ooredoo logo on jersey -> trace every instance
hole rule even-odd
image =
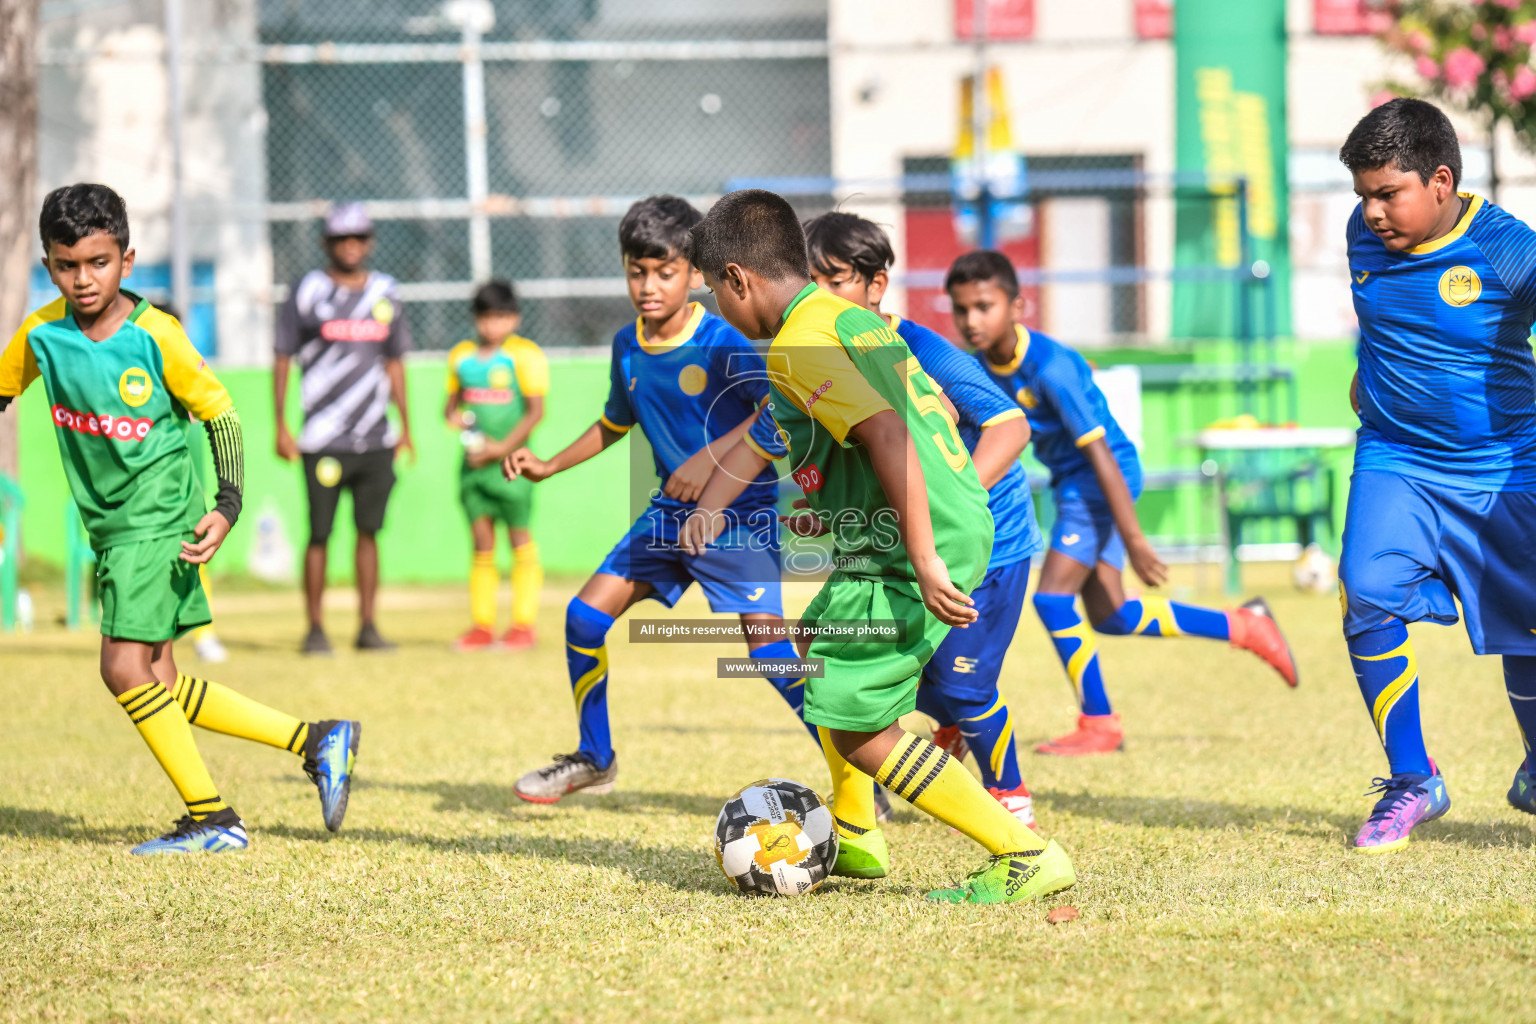
[[[153,425],[153,419],[148,417],[139,418],[77,411],[55,404],[52,408],[53,420],[57,427],[96,437],[103,437],[124,442],[140,442],[147,438]]]

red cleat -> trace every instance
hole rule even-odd
[[[1022,823],[1031,828],[1035,828],[1035,818],[1033,810],[1032,796],[1023,782],[1019,786],[1011,790],[992,788],[988,790],[1006,810]]]
[[[1291,651],[1273,618],[1271,610],[1262,597],[1257,597],[1228,612],[1230,642],[1233,647],[1252,651],[1274,668],[1290,687],[1296,687],[1299,681],[1297,671]]]
[[[1123,733],[1119,713],[1105,715],[1078,715],[1078,729],[1073,733],[1036,745],[1035,753],[1059,756],[1083,756],[1121,751],[1123,744]]]
[[[958,761],[964,761],[969,751],[966,742],[960,732],[958,725],[950,725],[937,728],[933,732],[932,742],[938,747],[948,753]]]
[[[453,646],[456,651],[467,652],[488,650],[494,646],[496,642],[494,635],[488,628],[476,625],[454,642]]]
[[[501,645],[505,650],[518,651],[530,649],[535,646],[536,641],[535,632],[531,626],[512,626],[501,639]]]

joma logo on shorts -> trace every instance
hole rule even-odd
[[[124,442],[139,442],[147,437],[153,425],[152,417],[138,418],[105,414],[85,413],[71,410],[55,404],[52,408],[53,420],[58,427],[97,437],[105,437]]]

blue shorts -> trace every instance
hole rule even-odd
[[[778,512],[773,506],[731,510],[733,522],[704,554],[694,558],[677,545],[682,523],[691,510],[652,505],[636,522],[605,559],[596,572],[651,584],[655,590],[648,596],[671,608],[693,581],[699,583],[715,613],[762,613],[782,615]]]
[[[1536,506],[1536,492],[1491,492],[1449,487],[1392,472],[1358,471],[1352,477],[1339,571],[1345,635],[1351,638],[1396,618],[1408,622],[1427,620],[1450,625],[1460,618],[1453,596],[1460,600],[1471,645],[1478,654],[1536,655]]]
[[[974,599],[978,620],[965,629],[951,629],[924,668],[922,682],[936,686],[943,693],[982,699],[995,695],[1002,664],[1019,622],[1029,578],[1030,560],[1021,560],[989,570],[970,596]]]
[[[1050,548],[1090,568],[1102,561],[1123,570],[1125,556],[1124,544],[1115,526],[1107,504],[1100,498],[1095,499],[1079,494],[1064,494],[1056,492],[1056,517],[1053,527]]]

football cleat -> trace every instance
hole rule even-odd
[[[873,786],[873,797],[875,809],[875,822],[882,824],[895,821],[893,811],[887,791],[876,782]]]
[[[948,753],[958,761],[963,762],[969,753],[968,746],[957,724],[939,727],[933,730],[932,742],[938,747]]]
[[[1255,653],[1279,673],[1289,687],[1298,686],[1299,678],[1292,653],[1273,617],[1271,609],[1262,597],[1257,597],[1227,612],[1231,646]]]
[[[1043,849],[995,856],[985,865],[969,875],[959,887],[931,891],[926,898],[938,902],[955,903],[1000,904],[1036,899],[1071,888],[1076,882],[1075,871],[1069,855],[1052,839]]]
[[[1123,746],[1123,730],[1118,712],[1105,715],[1079,715],[1077,731],[1040,744],[1035,747],[1035,753],[1058,756],[1083,756],[1120,751]]]
[[[989,787],[988,792],[1011,814],[1022,823],[1032,829],[1035,825],[1032,797],[1026,786],[1022,782],[1017,788],[1009,790]]]
[[[1400,849],[1408,844],[1410,831],[1420,823],[1433,820],[1445,814],[1451,805],[1445,782],[1433,760],[1430,760],[1431,774],[1400,773],[1387,778],[1375,778],[1367,795],[1382,794],[1355,838],[1352,846],[1361,853],[1378,854]]]
[[[319,626],[312,626],[307,633],[301,645],[301,653],[308,656],[330,656],[335,653],[323,629]]]
[[[249,836],[242,821],[233,809],[225,808],[197,820],[188,815],[178,819],[172,831],[133,847],[129,853],[142,856],[164,854],[204,852],[213,853],[246,849],[249,845]]]
[[[209,632],[194,640],[193,646],[194,652],[198,659],[204,662],[212,664],[221,664],[227,662],[229,658],[228,652],[216,634]]]
[[[355,650],[380,653],[388,653],[396,651],[398,645],[382,636],[373,623],[365,623],[360,628],[354,643]]]
[[[1531,774],[1528,759],[1517,770],[1511,787],[1507,795],[1509,803],[1515,808],[1536,815],[1536,777]]]
[[[584,752],[579,751],[569,754],[557,754],[551,764],[523,775],[515,784],[514,791],[521,800],[543,804],[553,804],[569,793],[583,791],[599,795],[613,792],[617,772],[616,757],[606,768],[601,768]]]
[[[889,874],[890,864],[889,852],[882,830],[877,828],[857,835],[850,834],[841,826],[838,831],[838,856],[829,874],[833,876],[867,879],[883,878]]]
[[[533,627],[524,625],[520,626],[514,625],[503,636],[500,641],[502,648],[511,651],[519,651],[533,648],[537,642]]]
[[[347,810],[350,789],[361,730],[360,722],[347,720],[324,720],[310,724],[305,743],[304,772],[318,788],[326,828],[333,832],[339,830]]]
[[[488,650],[495,646],[497,641],[491,630],[485,627],[476,625],[456,639],[453,644],[454,650],[461,652],[468,652]]]

